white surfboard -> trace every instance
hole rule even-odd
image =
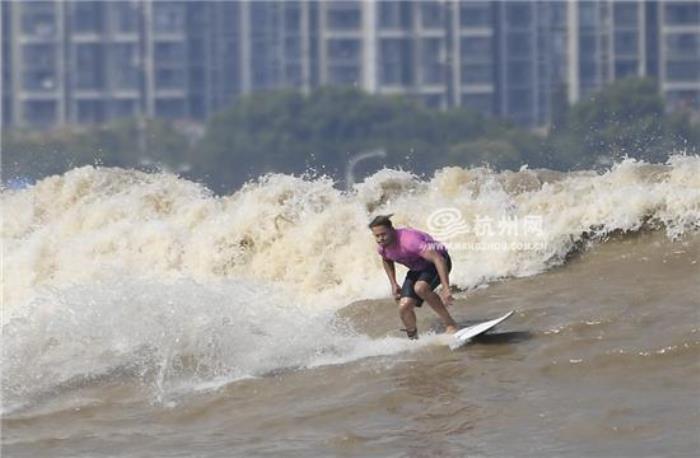
[[[480,323],[461,329],[455,333],[449,345],[450,349],[454,350],[466,344],[472,338],[488,331],[507,319],[515,312],[511,311],[498,318]]]

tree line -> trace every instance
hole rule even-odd
[[[486,117],[467,108],[440,111],[427,108],[408,97],[371,95],[352,88],[320,88],[307,95],[291,90],[256,93],[239,98],[226,109],[209,119],[200,135],[189,133],[178,124],[160,119],[143,120],[123,119],[101,126],[63,129],[50,132],[7,130],[3,136],[3,179],[23,177],[30,181],[80,165],[93,164],[131,168],[162,168],[202,182],[218,192],[229,192],[246,181],[269,172],[327,174],[341,181],[351,159],[371,150],[384,152],[357,163],[355,174],[361,176],[385,166],[402,168],[420,174],[429,174],[441,167],[452,165],[464,167],[486,165],[495,169],[516,169],[526,164],[531,168],[566,170],[605,167],[625,156],[661,163],[673,152],[700,153],[700,125],[686,112],[668,113],[653,80],[633,78],[618,81],[572,106],[561,103],[555,107],[554,123],[546,134],[524,130],[507,121]]]

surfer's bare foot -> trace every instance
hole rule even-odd
[[[458,328],[454,325],[448,325],[447,327],[446,325],[445,333],[449,334],[453,334],[457,332],[458,330]]]

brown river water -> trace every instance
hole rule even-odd
[[[426,306],[418,311],[419,341],[405,339],[381,269],[375,262],[371,237],[365,232],[325,251],[325,262],[294,260],[299,237],[312,246],[324,246],[316,234],[332,232],[336,220],[353,217],[352,202],[322,199],[293,207],[305,216],[306,226],[282,226],[283,235],[267,240],[248,224],[254,252],[229,251],[232,240],[240,241],[244,232],[218,233],[230,213],[238,225],[254,209],[280,206],[279,193],[305,186],[300,193],[308,198],[319,182],[269,182],[232,201],[197,194],[183,179],[112,175],[81,169],[3,198],[16,219],[4,222],[5,262],[19,274],[6,273],[3,318],[3,384],[2,457],[435,456],[506,457],[692,457],[700,450],[700,237],[696,229],[700,205],[695,162],[650,171],[637,163],[607,174],[557,178],[550,187],[541,182],[526,188],[472,192],[468,199],[499,195],[521,208],[548,193],[552,208],[541,207],[550,241],[561,255],[510,253],[489,265],[488,254],[453,252],[456,292],[452,313],[462,326],[513,310],[517,313],[490,333],[453,352],[446,346],[437,317]],[[362,188],[350,199],[401,208],[401,198],[388,202]],[[442,179],[437,190],[419,190],[428,202],[455,190]],[[367,261],[349,262],[347,277],[337,276],[339,259],[348,259],[347,248]],[[593,208],[577,208],[584,192],[600,192]],[[400,196],[408,192],[389,177],[373,177]],[[170,213],[152,199],[179,203],[185,210]],[[640,185],[653,197],[642,203],[629,188]],[[297,269],[284,270],[275,259],[280,251]],[[594,235],[580,236],[579,225],[604,229]],[[182,238],[196,231],[207,234],[196,240]],[[692,171],[673,178],[674,167]],[[41,201],[60,207],[54,215]],[[668,192],[666,204],[656,197]],[[609,197],[619,188],[620,200]]]

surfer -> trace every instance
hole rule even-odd
[[[445,305],[451,305],[453,299],[450,291],[449,276],[451,269],[451,260],[446,248],[427,233],[411,228],[394,228],[389,215],[376,216],[368,225],[371,230],[378,245],[377,250],[382,258],[383,266],[389,278],[393,297],[398,303],[400,316],[409,339],[417,339],[418,335],[416,319],[414,308],[421,306],[425,300],[439,316],[446,328],[447,333],[457,332],[457,325],[447,310]],[[394,262],[398,262],[409,268],[402,286],[399,286],[396,280]],[[439,295],[433,291],[439,284],[443,285]]]

